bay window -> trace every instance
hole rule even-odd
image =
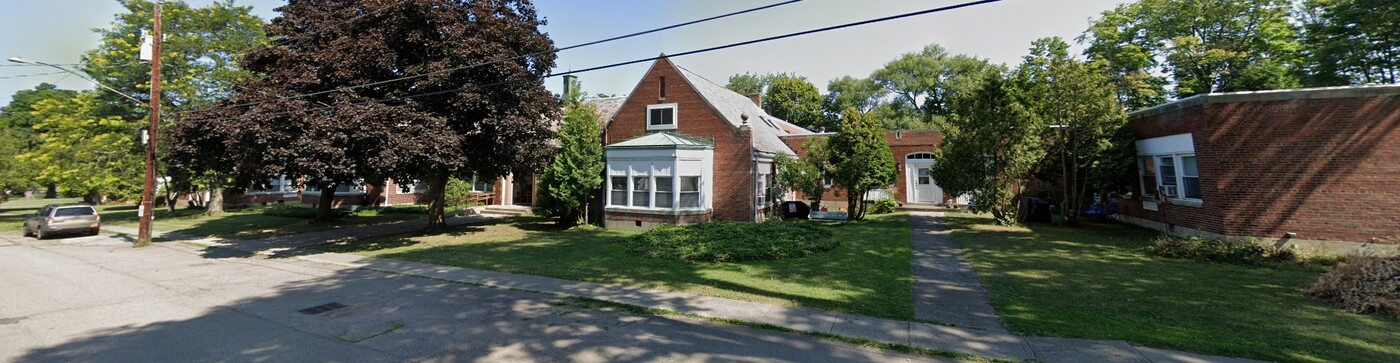
[[[635,207],[650,207],[649,176],[634,176],[632,179],[632,200],[631,205]]]
[[[674,199],[673,178],[668,176],[659,176],[655,178],[655,207],[668,209],[673,208]]]
[[[680,179],[680,199],[679,208],[684,209],[694,209],[700,207],[700,176],[682,176]]]
[[[610,201],[609,205],[618,206],[626,206],[628,201],[628,187],[627,178],[624,176],[612,176],[610,179]]]

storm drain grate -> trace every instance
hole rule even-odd
[[[324,304],[315,306],[299,310],[300,313],[308,315],[315,315],[347,307],[347,305],[335,302],[331,302]]]

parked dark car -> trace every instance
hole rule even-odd
[[[34,236],[39,239],[54,235],[65,234],[74,234],[97,235],[100,230],[100,216],[93,206],[79,204],[73,205],[50,204],[45,206],[24,221],[24,236]]]

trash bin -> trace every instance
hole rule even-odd
[[[1051,203],[1041,198],[1035,197],[1026,197],[1021,200],[1018,222],[1023,223],[1052,223]]]
[[[806,219],[810,211],[809,206],[805,203],[798,201],[789,201],[781,203],[782,214],[784,219]]]

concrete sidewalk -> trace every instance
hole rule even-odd
[[[913,266],[915,314],[916,319],[942,322],[960,326],[999,332],[1006,332],[988,299],[971,264],[964,258],[959,244],[952,239],[951,231],[946,225],[943,212],[911,212]]]
[[[1053,362],[1259,362],[1252,360],[1204,355],[1134,346],[1122,341],[1111,341],[1020,336],[997,329],[983,329],[879,318],[806,308],[782,306],[669,291],[496,272],[345,254],[292,249],[342,238],[365,238],[413,231],[410,227],[385,224],[300,235],[255,242],[192,240],[183,241],[261,254],[291,256],[306,261],[483,286],[593,299],[647,308],[668,310],[688,315],[770,325],[802,332],[826,334],[968,354],[989,358]],[[917,231],[935,232],[943,221],[916,215]],[[472,223],[482,219],[453,219],[452,224]],[[943,253],[961,253],[954,248]]]

